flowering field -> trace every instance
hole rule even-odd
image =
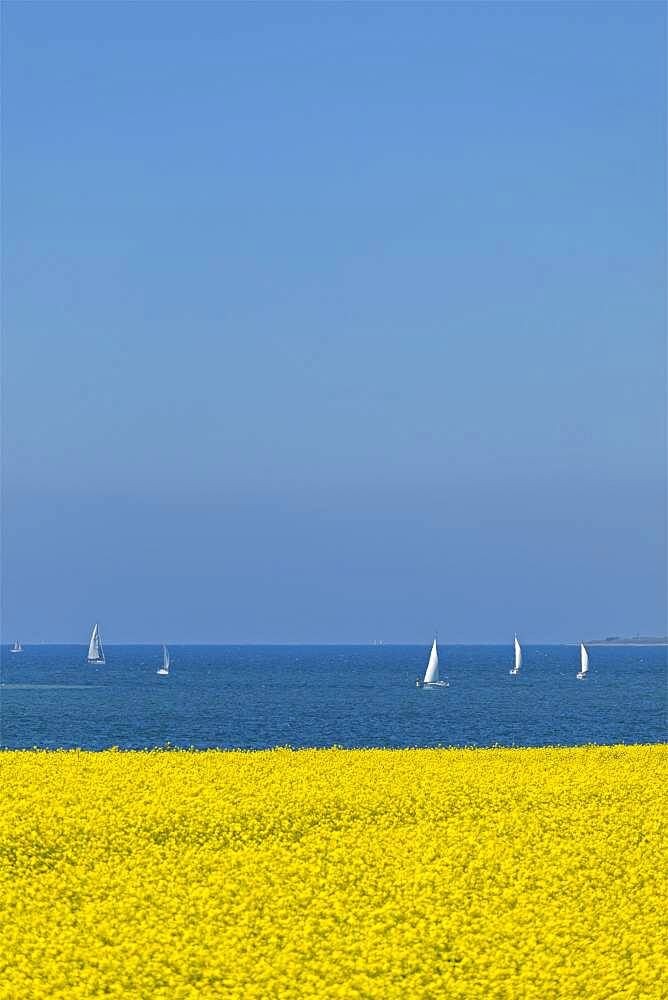
[[[377,998],[383,1000],[422,998],[616,998],[658,998],[666,966],[662,951],[662,878],[667,866],[660,830],[667,755],[665,746],[572,749],[206,752],[0,752],[0,999],[27,1000],[120,997],[148,1000]]]

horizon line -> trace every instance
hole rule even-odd
[[[164,645],[214,647],[338,647],[343,646],[369,648],[415,646],[429,646],[432,640],[378,641],[237,641],[202,641],[164,640],[116,641],[111,642],[104,640],[105,647],[139,646],[151,647]],[[638,636],[626,638],[622,637],[611,639],[558,639],[522,640],[524,645],[576,645],[581,642],[605,645],[668,645],[668,636]],[[461,640],[447,641],[439,640],[440,646],[486,646],[513,645],[513,639],[499,640]],[[83,648],[88,646],[88,641],[44,640],[21,640],[22,646],[79,646]],[[2,640],[0,646],[11,646],[14,640]]]

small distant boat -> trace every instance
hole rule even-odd
[[[106,662],[102,643],[100,633],[99,625],[96,623],[93,628],[90,638],[87,661],[90,663],[104,665]]]
[[[514,640],[514,653],[515,657],[514,666],[510,671],[510,675],[517,675],[521,669],[522,663],[522,650],[516,634]]]
[[[584,644],[582,642],[580,646],[581,660],[581,667],[576,676],[578,680],[582,680],[587,677],[589,669],[589,659],[588,652]]]
[[[437,642],[435,637],[432,647],[426,671],[424,676],[423,683],[423,687],[438,687],[436,686],[447,687],[449,685],[447,680],[440,680],[439,665],[439,660]]]
[[[19,653],[23,651],[21,644],[18,640],[16,640],[11,648],[11,653]]]
[[[169,674],[170,662],[170,655],[166,645],[163,644],[163,662],[162,666],[157,671],[157,675],[165,676]]]

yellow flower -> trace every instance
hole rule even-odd
[[[662,874],[666,869],[663,798],[667,753],[663,746],[487,750],[192,752],[0,752],[0,1000],[89,1000],[96,997],[154,1000],[437,1000],[441,998],[532,1000],[585,997],[589,1000],[658,1000],[667,970],[662,940]]]

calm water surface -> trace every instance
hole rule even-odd
[[[88,666],[85,646],[38,646],[13,655],[3,646],[0,682],[0,745],[4,747],[144,748],[171,744],[179,747],[264,748],[276,746],[309,747],[518,746],[664,742],[666,738],[666,647],[590,647],[590,678],[578,683],[579,651],[577,646],[525,646],[522,674],[510,677],[512,646],[441,646],[441,663],[451,687],[431,690],[415,689],[415,677],[424,673],[429,646],[326,647],[172,646],[172,673],[166,678],[155,675],[163,657],[160,646],[106,646],[107,666]]]

